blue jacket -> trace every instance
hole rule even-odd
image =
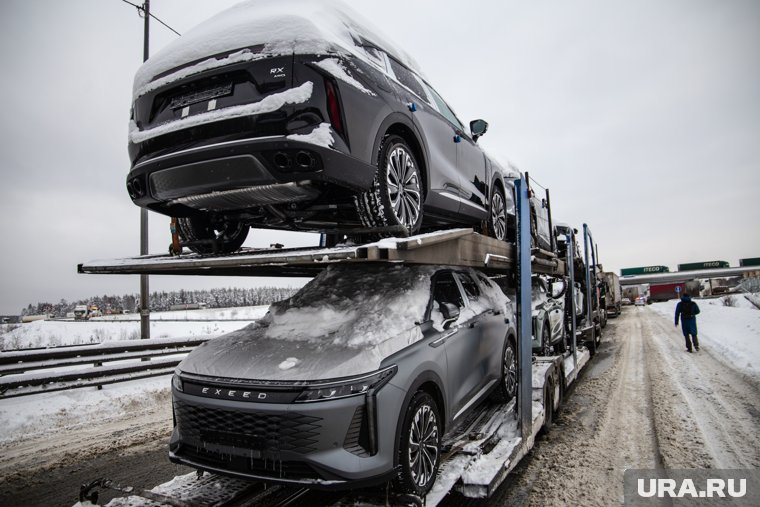
[[[675,323],[677,326],[680,318],[683,332],[687,334],[697,335],[696,315],[700,313],[700,310],[697,304],[691,300],[690,296],[682,296],[680,301],[677,305],[675,311]]]

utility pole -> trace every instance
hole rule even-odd
[[[140,307],[141,339],[150,339],[150,320],[149,297],[149,276],[143,273],[140,277]],[[140,210],[140,255],[147,255],[149,246],[148,243],[148,211],[141,207]],[[142,8],[144,17],[144,36],[143,63],[149,58],[149,31],[150,9],[150,0],[145,0]]]

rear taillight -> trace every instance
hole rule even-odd
[[[327,102],[327,108],[331,124],[334,130],[342,136],[344,132],[339,99],[336,88],[334,84],[331,80],[326,79],[325,83]]]

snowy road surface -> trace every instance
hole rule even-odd
[[[552,431],[538,440],[535,448],[491,500],[488,505],[592,505],[605,506],[621,504],[623,499],[623,472],[630,468],[760,468],[760,387],[757,377],[749,377],[737,372],[706,346],[697,354],[686,353],[681,332],[674,327],[670,315],[665,316],[651,308],[626,307],[620,317],[609,321],[602,348],[571,393]]]
[[[620,318],[612,319],[605,331],[603,346],[570,393],[551,433],[538,439],[536,447],[489,501],[470,501],[452,493],[443,505],[483,504],[490,505],[613,505],[622,503],[623,471],[628,468],[760,468],[760,388],[758,378],[739,373],[706,344],[698,354],[686,354],[681,335],[668,316],[649,308],[626,307]],[[79,483],[102,476],[137,487],[149,488],[187,471],[169,464],[165,451],[172,421],[168,393],[156,392],[154,405],[136,405],[134,414],[90,419],[87,424],[60,428],[0,446],[0,505],[71,505],[75,502]]]

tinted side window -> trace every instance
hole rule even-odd
[[[413,73],[405,67],[392,58],[389,58],[392,70],[398,81],[418,95],[421,98],[426,98],[427,96],[422,86]]]
[[[475,281],[471,278],[469,274],[463,273],[457,273],[457,274],[464,289],[465,293],[470,301],[476,300],[480,295],[480,291]]]
[[[381,52],[377,48],[370,46],[361,46],[370,61],[381,69],[385,71],[386,70],[385,61]]]
[[[437,275],[434,282],[433,293],[433,301],[434,307],[436,310],[441,303],[450,303],[462,308],[464,305],[460,292],[451,272],[445,272]]]
[[[454,113],[440,96],[433,88],[428,86],[428,88],[438,108],[442,115],[448,119],[452,124],[464,132],[464,128],[459,120]]]

